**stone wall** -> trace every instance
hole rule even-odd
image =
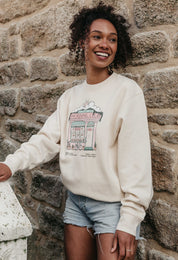
[[[142,226],[142,235],[146,238],[139,245],[137,259],[162,260],[177,260],[176,216],[178,216],[178,210],[176,206],[177,195],[176,182],[178,170],[178,72],[178,47],[177,18],[178,0],[172,0],[109,0],[104,2],[111,4],[123,15],[128,19],[131,25],[130,32],[134,49],[133,61],[123,70],[117,71],[136,80],[144,91],[147,107],[152,147],[153,179],[155,193]],[[20,0],[0,0],[1,11],[0,16],[0,160],[4,159],[6,155],[18,148],[21,143],[28,140],[30,136],[38,131],[47,118],[55,109],[57,100],[63,91],[84,79],[84,68],[79,64],[75,64],[73,60],[69,59],[67,45],[69,32],[68,27],[74,14],[84,5],[93,5],[99,2],[98,0],[40,0],[36,1]],[[17,172],[14,177],[14,189],[21,203],[33,225],[34,231],[29,241],[29,260],[51,260],[64,259],[63,244],[63,232],[62,215],[65,199],[65,190],[60,181],[59,176],[58,161],[56,157],[50,162],[40,166],[32,171]]]

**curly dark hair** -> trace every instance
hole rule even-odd
[[[70,26],[71,32],[70,42],[69,47],[70,53],[74,53],[76,61],[79,61],[81,58],[84,59],[84,52],[81,48],[81,42],[84,42],[88,35],[92,22],[97,19],[105,19],[111,22],[114,26],[117,32],[118,36],[118,43],[117,50],[114,61],[111,66],[114,68],[118,68],[120,66],[125,67],[128,59],[132,57],[132,52],[133,52],[130,38],[128,32],[129,25],[124,17],[120,15],[115,13],[113,6],[103,4],[101,1],[96,7],[90,8],[85,7],[81,9],[79,13],[75,15],[73,21]]]

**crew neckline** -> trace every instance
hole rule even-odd
[[[102,87],[106,86],[111,79],[112,81],[112,78],[114,78],[116,74],[114,71],[109,77],[104,80],[100,82],[95,84],[91,84],[87,83],[86,79],[84,82],[84,86],[88,88],[89,89],[95,89],[99,87],[101,88]]]

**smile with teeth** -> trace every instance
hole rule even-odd
[[[96,55],[99,56],[104,57],[108,57],[110,55],[108,53],[98,52],[96,52]]]

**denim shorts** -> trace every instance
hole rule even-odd
[[[117,225],[119,221],[120,215],[121,202],[106,202],[94,200],[90,198],[80,195],[76,195],[69,191],[68,193],[68,197],[66,201],[66,205],[65,210],[63,215],[64,223],[78,226],[83,227],[91,228],[94,230],[94,234],[111,233],[115,233]],[[140,234],[140,224],[136,231],[136,240],[141,239]]]

